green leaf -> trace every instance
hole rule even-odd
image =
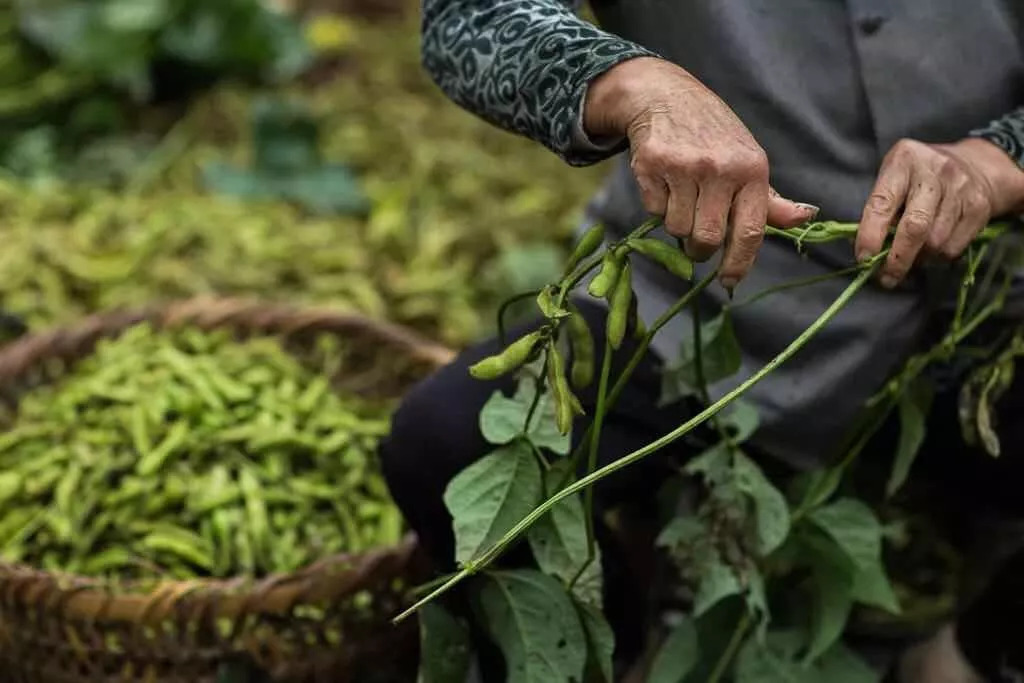
[[[816,571],[845,576],[845,580],[850,587],[850,596],[854,601],[882,609],[897,615],[900,611],[898,601],[883,565],[881,555],[871,564],[858,567],[849,555],[832,537],[820,532],[805,529],[800,536],[804,556]]]
[[[615,643],[614,634],[610,626],[600,610],[592,605],[576,601],[575,604],[586,636],[588,657],[587,662],[588,671],[585,680],[589,681],[600,680],[606,683],[614,683],[613,658]]]
[[[496,390],[481,411],[479,419],[480,428],[484,437],[489,443],[500,445],[513,441],[522,434],[535,394],[537,382],[531,377],[524,376],[518,383],[515,395],[511,398]],[[529,441],[538,448],[545,448],[559,455],[567,455],[571,445],[570,436],[561,434],[558,428],[555,417],[555,404],[550,391],[546,390],[540,398],[527,434]]]
[[[813,662],[832,647],[842,635],[852,610],[851,581],[847,572],[833,570],[820,565],[813,575],[813,596],[811,616],[811,639],[804,659],[805,665]]]
[[[528,530],[527,538],[538,565],[542,571],[559,579],[567,586],[586,566],[573,588],[574,595],[583,602],[600,607],[602,603],[603,584],[599,549],[595,546],[593,559],[588,558],[588,542],[584,507],[580,496],[574,495],[563,500]],[[550,495],[558,484],[567,479],[565,475],[572,463],[563,461],[550,469],[545,477],[546,489]]]
[[[671,548],[680,545],[691,544],[705,534],[706,530],[701,521],[694,517],[676,516],[663,528],[656,540],[657,546]]]
[[[444,494],[444,501],[453,518],[453,525],[456,541],[456,560],[464,565],[499,540],[508,530],[533,510],[542,500],[541,471],[533,453],[526,443],[514,442],[493,452],[460,472],[449,484]]]
[[[698,663],[700,658],[700,650],[697,629],[693,621],[688,617],[684,617],[680,623],[674,627],[660,648],[653,662],[647,683],[683,683],[688,675]]]
[[[902,612],[899,602],[889,578],[882,563],[880,562],[874,565],[862,569],[853,576],[852,596],[856,602],[875,607],[897,615]]]
[[[892,471],[886,489],[887,496],[893,496],[904,484],[923,443],[926,433],[926,420],[930,410],[934,392],[930,384],[922,380],[911,383],[899,398],[900,435]]]
[[[883,529],[873,511],[864,503],[856,499],[846,498],[811,512],[808,519],[833,539],[846,554],[859,570],[877,565],[881,556]]]
[[[487,573],[478,595],[478,605],[484,626],[503,653],[507,670],[507,683],[552,683],[556,681],[578,681],[582,679],[587,653],[587,640],[577,612],[564,588],[553,578],[534,570],[514,570]]]
[[[471,648],[468,627],[462,620],[458,620],[436,603],[429,603],[420,610],[419,615],[421,646],[420,668],[417,683],[465,683],[471,661]]]
[[[870,667],[865,661],[842,644],[836,644],[821,660],[818,664],[812,680],[816,683],[823,681],[830,683],[880,683],[881,675]]]
[[[748,571],[746,600],[747,608],[752,615],[759,620],[760,629],[763,636],[771,615],[768,603],[764,578],[758,569],[755,567]]]
[[[730,408],[722,413],[719,420],[723,428],[728,429],[733,444],[740,444],[748,440],[756,431],[759,425],[759,415],[755,406],[749,402],[742,399],[738,399],[730,404]]]
[[[755,639],[748,640],[738,658],[734,683],[878,683],[880,676],[858,657],[841,644],[837,644],[812,666],[806,667],[797,660],[797,654],[802,646],[803,638],[799,632],[791,631],[771,632],[764,644]]]
[[[819,469],[803,473],[794,478],[790,497],[800,509],[810,510],[819,506],[832,497],[841,482],[846,467],[841,463],[827,469]]]
[[[735,683],[825,683],[809,678],[809,673],[796,658],[796,651],[799,646],[799,634],[771,632],[763,644],[759,639],[749,638],[741,650],[737,660],[734,678]]]
[[[709,448],[688,462],[684,468],[685,474],[702,476],[709,485],[716,486],[728,480],[732,475],[732,464],[731,451],[727,443],[721,442]]]
[[[767,555],[783,544],[790,531],[790,513],[785,497],[767,478],[757,464],[743,453],[736,453],[734,471],[739,489],[749,496],[755,504],[757,535],[761,553]]]
[[[739,371],[741,362],[741,351],[735,335],[729,314],[724,311],[717,316],[701,324],[701,351],[704,379],[709,385],[732,376]],[[693,394],[697,388],[696,355],[693,347],[692,336],[688,335],[682,344],[678,360],[664,372],[662,384],[662,403],[671,403],[685,396]]]
[[[716,556],[703,568],[698,590],[694,600],[693,616],[699,617],[721,601],[728,597],[742,593],[743,588],[738,577],[733,569],[726,565]]]

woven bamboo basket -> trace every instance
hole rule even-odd
[[[109,583],[85,577],[52,574],[21,565],[0,563],[0,679],[5,683],[103,683],[143,681],[155,683],[237,683],[270,680],[351,683],[410,680],[407,667],[417,659],[415,627],[394,627],[389,620],[406,602],[406,588],[422,576],[415,538],[410,535],[397,547],[326,558],[299,571],[257,579],[169,581],[155,588]],[[196,299],[148,309],[97,314],[65,329],[26,336],[0,349],[0,402],[13,409],[25,390],[56,379],[77,360],[87,356],[100,338],[113,337],[142,321],[164,328],[192,325],[205,329],[228,328],[240,336],[275,335],[287,348],[299,351],[316,336],[327,332],[348,340],[346,360],[334,386],[361,393],[397,397],[411,382],[451,359],[453,352],[400,327],[329,310],[288,307],[234,299]],[[341,634],[341,642],[327,642],[327,628]],[[365,609],[366,596],[372,596],[372,608]]]

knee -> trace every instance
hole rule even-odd
[[[412,488],[424,493],[440,495],[450,479],[484,453],[486,445],[479,431],[479,412],[493,388],[472,378],[463,363],[458,362],[440,370],[412,388],[403,399],[393,416],[388,436],[381,442],[380,457],[384,475],[397,496],[402,490]]]

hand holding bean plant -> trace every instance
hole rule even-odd
[[[695,283],[646,330],[636,315],[629,254],[647,258],[681,278],[692,281],[694,269],[682,252],[648,234],[661,225],[653,220],[610,244],[599,225],[583,236],[558,283],[513,298],[535,297],[544,324],[470,369],[482,381],[518,372],[517,389],[511,398],[496,390],[479,415],[482,433],[495,450],[454,477],[444,497],[452,517],[459,571],[431,586],[432,591],[395,620],[420,612],[423,647],[421,683],[463,682],[469,661],[465,625],[436,604],[435,599],[470,576],[483,574],[468,586],[478,618],[505,655],[509,683],[612,682],[613,632],[602,614],[600,557],[593,533],[592,496],[594,483],[655,453],[703,424],[711,427],[721,440],[682,467],[680,477],[701,484],[695,511],[672,518],[657,538],[690,588],[690,610],[677,618],[648,672],[649,683],[878,681],[878,673],[843,643],[843,633],[856,605],[898,615],[901,607],[883,561],[883,543],[892,532],[869,503],[847,492],[843,478],[887,416],[898,409],[901,433],[886,491],[890,496],[900,489],[922,444],[930,397],[923,371],[934,362],[948,359],[971,333],[1001,309],[1010,281],[1005,267],[1012,248],[996,238],[1008,231],[1004,224],[986,227],[967,253],[954,318],[944,338],[932,348],[914,357],[871,399],[842,459],[824,468],[799,475],[783,492],[745,451],[758,423],[757,410],[738,399],[751,387],[800,350],[870,280],[889,251],[831,276],[854,276],[847,287],[819,317],[770,362],[713,403],[706,387],[739,371],[739,349],[730,324],[730,310],[752,300],[733,302],[710,320],[700,321],[694,301],[716,278],[716,271]],[[660,327],[689,305],[693,313],[693,335],[664,379],[675,395],[693,394],[707,407],[663,437],[596,469],[603,418],[628,381]],[[1023,352],[1020,332],[964,385],[961,400],[964,434],[999,455],[989,409],[1008,384],[1014,356]],[[795,246],[852,239],[858,225],[821,221],[793,230],[767,229],[768,238],[790,240]],[[591,274],[587,292],[608,302],[607,341],[601,354],[571,297]],[[569,435],[572,421],[584,411],[574,392],[597,381],[597,400],[589,428],[571,453]],[[538,568],[495,571],[489,567],[514,542],[525,537]],[[640,342],[619,377],[611,377],[611,356],[631,333]],[[780,289],[811,284],[806,279],[755,294],[755,300]]]

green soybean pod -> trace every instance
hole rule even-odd
[[[562,434],[568,434],[571,429],[572,420],[574,411],[572,404],[571,394],[564,373],[564,362],[561,355],[556,346],[552,342],[549,346],[548,380],[555,404],[556,420],[557,427]]]
[[[576,307],[573,307],[568,322],[568,330],[573,360],[571,370],[571,378],[572,386],[578,389],[584,388],[592,382],[595,369],[595,342],[585,319]]]
[[[488,380],[496,379],[518,368],[527,361],[544,332],[538,330],[525,335],[511,344],[502,352],[484,359],[470,367],[470,373],[475,379]]]
[[[619,254],[618,250],[610,250],[603,256],[601,267],[597,274],[591,281],[588,287],[588,292],[593,296],[599,298],[603,298],[607,297],[614,287],[617,281],[624,262],[624,256]]]
[[[694,269],[692,261],[678,248],[672,246],[664,241],[653,238],[634,238],[629,241],[629,247],[658,263],[671,273],[685,280],[692,280]]]
[[[581,238],[574,249],[568,260],[564,271],[566,275],[570,274],[583,260],[593,254],[603,242],[605,233],[604,226],[600,224],[596,224],[589,229]]]
[[[151,532],[141,539],[140,547],[148,551],[169,554],[207,571],[212,571],[214,567],[213,552],[203,538],[196,534],[184,529],[162,527],[158,530]]]
[[[607,323],[607,333],[609,342],[614,349],[619,349],[624,338],[631,310],[633,295],[631,281],[631,267],[627,262],[623,267],[614,291],[611,297]]]
[[[263,567],[269,559],[268,546],[270,538],[269,533],[269,523],[261,486],[258,477],[250,467],[242,468],[239,474],[239,483],[242,491],[249,529],[253,541],[252,548],[257,564]]]
[[[161,443],[152,450],[141,457],[137,463],[136,470],[139,475],[146,477],[155,474],[169,457],[183,445],[189,435],[189,423],[183,420],[174,423]]]

